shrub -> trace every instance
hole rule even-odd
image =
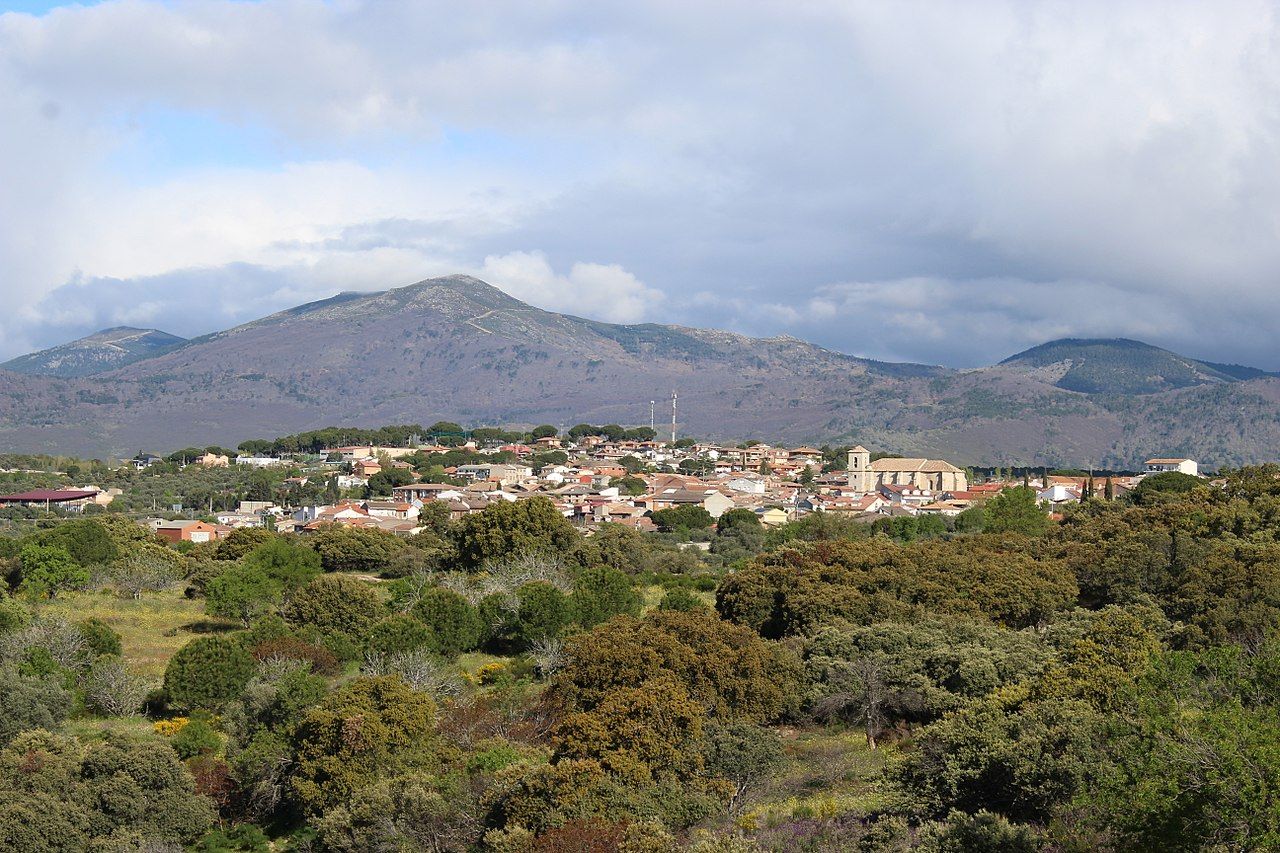
[[[386,618],[375,624],[369,631],[366,647],[370,653],[386,655],[410,651],[424,647],[433,647],[435,636],[432,630],[416,618],[401,613]]]
[[[55,730],[67,716],[71,708],[73,697],[54,676],[32,677],[21,675],[10,669],[0,670],[0,746],[8,743],[21,732],[32,729]]]
[[[200,755],[213,755],[221,748],[222,739],[209,719],[203,716],[194,716],[170,739],[170,744],[180,757],[185,760]]]
[[[179,650],[170,660],[164,676],[164,688],[171,701],[180,707],[213,709],[238,696],[254,673],[255,661],[236,639],[213,636],[196,639]]]
[[[149,689],[146,680],[128,670],[123,660],[117,657],[100,657],[93,665],[82,681],[86,705],[102,714],[115,717],[132,715],[140,710]]]
[[[282,612],[286,620],[296,625],[309,625],[323,630],[336,630],[355,636],[361,635],[384,614],[384,608],[376,593],[364,582],[343,575],[325,575],[316,578],[294,594]]]
[[[576,621],[584,627],[590,628],[618,614],[639,615],[641,602],[629,578],[621,572],[607,566],[596,566],[582,570],[575,581],[572,596]]]
[[[434,587],[425,591],[413,609],[414,616],[428,629],[432,636],[428,645],[437,653],[448,656],[473,649],[479,644],[483,634],[483,627],[477,610],[459,593],[438,587]]]
[[[95,618],[91,618],[77,623],[76,627],[88,646],[88,652],[91,657],[108,656],[122,656],[121,636],[102,620]]]
[[[519,602],[514,625],[516,640],[523,649],[536,642],[557,637],[564,628],[573,621],[573,605],[569,597],[548,582],[535,581],[522,585],[517,591]]]
[[[320,675],[336,675],[340,670],[339,660],[329,649],[294,637],[282,637],[263,641],[253,647],[251,653],[256,661],[265,662],[284,660],[305,662],[309,664],[312,671]]]

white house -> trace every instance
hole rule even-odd
[[[1146,473],[1178,472],[1194,476],[1199,476],[1198,469],[1198,464],[1195,460],[1183,458],[1156,458],[1147,460],[1144,464]]]

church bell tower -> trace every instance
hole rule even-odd
[[[867,494],[876,490],[875,478],[871,469],[870,451],[858,444],[848,452],[847,470],[851,489],[860,494]]]

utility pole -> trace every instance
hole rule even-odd
[[[672,396],[672,408],[671,431],[671,440],[673,444],[676,442],[677,430],[677,392],[673,389]]]

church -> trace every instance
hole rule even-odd
[[[875,493],[882,485],[898,485],[943,492],[968,491],[967,472],[945,461],[920,458],[882,458],[871,462],[871,453],[859,444],[848,452],[848,471],[850,487],[856,492],[863,494]]]

